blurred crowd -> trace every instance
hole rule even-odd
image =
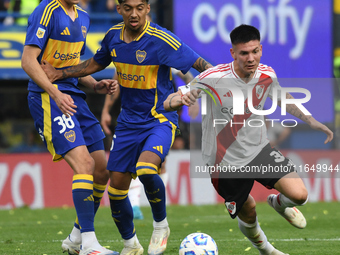
[[[27,26],[27,17],[32,13],[35,8],[42,0],[0,0],[0,23],[6,26],[10,26],[14,24],[21,26]],[[78,5],[90,14],[109,14],[116,13],[116,6],[117,0],[80,0]],[[151,5],[152,13],[155,8],[158,0],[150,0],[149,2]]]
[[[14,24],[23,26],[27,26],[27,16],[31,14],[35,8],[42,0],[0,0],[0,10],[3,14],[0,21],[6,26],[10,26]],[[89,13],[103,13],[114,12],[116,4],[115,0],[80,0],[79,5],[80,7]],[[23,16],[25,17],[18,17]]]

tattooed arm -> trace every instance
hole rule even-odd
[[[83,77],[102,70],[106,67],[99,64],[92,58],[91,58],[77,65],[67,68],[68,69],[57,70],[50,64],[45,60],[43,60],[41,66],[44,71],[51,82],[55,81],[56,80],[63,79],[71,77]]]
[[[179,109],[184,105],[191,106],[196,102],[196,98],[198,97],[197,93],[195,91],[195,94],[189,92],[182,96],[182,95],[181,91],[177,91],[177,92],[170,94],[167,99],[163,102],[164,109],[167,111],[175,111]],[[192,67],[196,69],[197,71],[202,72],[212,67],[213,66],[201,57],[199,57],[193,65]]]
[[[192,67],[196,69],[197,71],[201,73],[202,72],[212,67],[212,65],[201,57],[199,57],[193,65]]]
[[[326,141],[325,139],[325,144],[333,140],[333,132],[326,126],[316,120],[310,115],[306,115],[294,104],[287,104],[286,109],[287,112],[300,119],[306,123],[313,129],[324,132],[327,136]],[[294,98],[290,93],[286,93],[286,98],[289,99],[294,99]],[[281,107],[281,101],[278,101],[279,106]]]

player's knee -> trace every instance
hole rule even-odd
[[[306,188],[302,188],[297,194],[296,193],[292,199],[293,201],[299,205],[305,205],[303,204],[307,203],[308,199],[308,192]]]
[[[78,168],[78,173],[81,174],[88,174],[93,175],[95,167],[95,162],[93,158],[89,156],[90,157],[85,157],[79,164],[77,168]]]
[[[105,168],[98,169],[97,167],[96,167],[93,174],[94,182],[100,184],[107,184],[107,183],[109,179],[109,171]]]
[[[250,199],[249,197],[242,207],[238,215],[241,220],[245,222],[250,224],[255,222],[257,214],[256,213],[256,204],[255,200],[251,197]]]
[[[254,223],[256,220],[256,216],[257,216],[256,212],[255,207],[253,208],[248,208],[240,211],[238,215],[239,218],[244,222],[250,224]]]

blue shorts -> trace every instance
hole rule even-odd
[[[68,151],[74,148],[83,145],[87,145],[89,152],[104,149],[103,140],[105,136],[98,121],[89,109],[88,105],[81,95],[70,93],[75,105],[77,105],[75,116],[66,117],[60,110],[53,99],[46,93],[29,92],[28,97],[28,101],[29,109],[34,120],[35,127],[45,144],[47,148],[53,157],[53,161],[60,161]]]
[[[160,157],[162,162],[163,162],[171,147],[175,136],[176,126],[168,122],[164,122],[162,123],[155,123],[152,127],[144,128],[128,128],[118,125],[115,130],[111,147],[107,168],[109,171],[124,172],[130,172],[134,178],[136,175],[136,165],[140,154],[144,151],[150,151],[155,153]]]

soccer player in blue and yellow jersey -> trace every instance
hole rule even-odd
[[[108,191],[111,205],[112,215],[124,241],[124,248],[121,254],[143,254],[143,248],[138,241],[133,222],[133,214],[130,202],[128,198],[128,190],[132,178],[139,177],[144,186],[147,198],[150,202],[154,220],[153,224],[154,228],[147,254],[161,254],[165,251],[170,231],[166,217],[165,188],[159,174],[160,167],[172,144],[177,126],[178,116],[176,112],[169,112],[164,110],[163,101],[174,92],[171,80],[171,66],[185,73],[192,67],[201,72],[212,66],[204,60],[172,33],[161,27],[145,19],[150,10],[149,0],[119,0],[117,7],[118,13],[122,15],[124,22],[112,27],[106,34],[99,49],[94,57],[76,66],[66,69],[56,71],[45,61],[43,67],[51,81],[72,77],[81,77],[103,69],[113,62],[116,66],[121,96],[121,111],[113,139],[108,165],[111,181]]]
[[[77,6],[78,0],[43,0],[29,18],[25,45],[22,58],[22,67],[30,77],[28,88],[28,102],[30,111],[34,119],[35,126],[53,157],[53,161],[58,161],[64,158],[74,171],[72,189],[73,199],[77,214],[78,229],[74,228],[74,232],[79,231],[78,240],[72,240],[69,236],[62,244],[63,250],[73,254],[89,255],[94,254],[120,254],[103,248],[98,242],[94,230],[94,216],[104,192],[109,177],[106,168],[106,159],[103,142],[104,134],[98,121],[90,111],[85,101],[86,95],[78,88],[78,78],[69,78],[58,81],[52,84],[47,77],[40,65],[41,61],[46,61],[56,68],[61,69],[79,64],[80,56],[84,53],[86,38],[90,22],[88,14]],[[87,87],[93,88],[96,92],[104,94],[113,94],[118,85],[114,80],[103,80],[98,82],[90,76],[79,78],[79,82]],[[81,243],[82,247],[80,251],[77,244],[74,251],[72,243]]]

